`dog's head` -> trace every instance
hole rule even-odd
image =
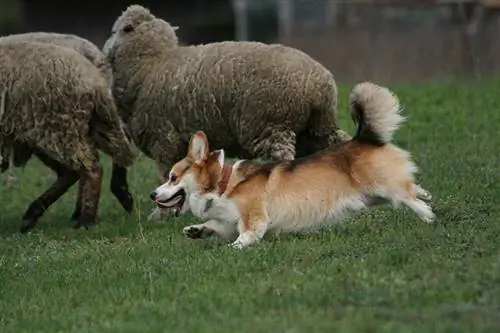
[[[158,207],[165,209],[175,209],[177,213],[184,214],[190,209],[188,199],[190,195],[196,191],[201,192],[211,192],[217,189],[224,167],[224,151],[222,149],[210,152],[208,139],[206,135],[203,131],[198,131],[190,139],[187,155],[173,166],[169,173],[167,182],[160,186],[150,193],[150,198],[156,203]]]

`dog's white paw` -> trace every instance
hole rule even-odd
[[[435,215],[430,216],[422,217],[422,221],[426,223],[429,223],[430,224],[435,222],[435,217],[436,219]]]
[[[191,225],[191,226],[184,227],[182,232],[187,238],[194,239],[202,238],[203,236],[204,230],[205,232],[204,227],[195,225]]]
[[[415,185],[417,193],[417,198],[424,201],[428,202],[432,201],[432,197],[433,198],[431,193],[419,185]]]
[[[235,249],[243,249],[246,245],[241,242],[241,241],[237,239],[237,240],[230,244],[228,245],[231,247]]]

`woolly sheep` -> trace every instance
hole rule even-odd
[[[112,72],[108,61],[100,49],[94,44],[88,40],[72,34],[66,34],[51,32],[32,32],[28,33],[16,34],[0,37],[0,43],[5,43],[27,41],[46,43],[70,48],[80,53],[99,69],[102,74],[106,79],[111,88],[112,82]],[[111,180],[111,191],[118,199],[121,203],[126,204],[125,209],[130,212],[133,206],[132,199],[129,193],[128,185],[126,175],[122,172],[119,166],[114,165]],[[0,152],[0,169],[3,173],[12,161],[7,152]],[[16,179],[13,174],[8,174],[6,184],[8,184]],[[4,162],[1,162],[2,158]]]
[[[5,43],[25,41],[29,42],[29,41],[46,43],[68,47],[75,50],[81,54],[97,67],[106,78],[106,79],[111,87],[112,81],[112,72],[107,59],[98,47],[88,40],[75,35],[49,32],[32,32],[28,33],[14,34],[0,37],[0,43]],[[8,168],[7,164],[11,157],[7,155],[10,152],[3,152],[5,154],[0,156],[0,165],[2,165],[1,160],[3,160],[2,172]],[[8,183],[15,180],[14,174],[8,174]]]
[[[115,99],[133,140],[144,154],[156,161],[160,175],[185,154],[191,134],[200,129],[204,130],[214,147],[224,148],[229,156],[247,158],[293,159],[325,148],[335,143],[349,138],[348,134],[338,129],[336,123],[337,101],[337,88],[332,74],[318,62],[299,50],[277,44],[268,45],[258,42],[237,42],[229,41],[193,46],[180,46],[175,32],[176,28],[151,14],[149,10],[139,5],[130,5],[113,24],[111,35],[102,49],[113,69]]]
[[[116,165],[123,167],[131,165],[134,155],[121,125],[107,80],[95,66],[79,53],[69,48],[45,43],[31,42],[0,43],[0,150],[13,152],[13,164],[17,167],[25,165],[32,155],[36,156],[47,166],[57,174],[57,180],[48,190],[30,204],[23,217],[20,231],[25,232],[34,227],[47,208],[60,198],[73,184],[80,180],[78,198],[73,218],[77,220],[76,227],[92,225],[95,221],[101,189],[102,169],[99,160],[98,149],[111,156]],[[120,202],[124,205],[131,204],[126,202]]]
[[[0,43],[20,42],[25,41],[30,42],[36,42],[47,43],[71,48],[80,53],[99,69],[106,78],[106,79],[111,87],[112,81],[112,72],[108,61],[100,49],[94,44],[88,40],[72,34],[66,34],[50,32],[32,32],[28,33],[14,34],[0,37]]]

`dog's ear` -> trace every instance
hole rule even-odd
[[[220,149],[213,152],[213,153],[216,158],[219,165],[221,169],[224,167],[225,159],[225,153],[223,149]]]
[[[191,137],[188,150],[188,156],[195,161],[203,161],[208,157],[209,153],[209,146],[208,139],[206,135],[203,131],[198,131]]]

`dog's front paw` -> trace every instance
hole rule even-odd
[[[243,249],[246,245],[239,240],[237,238],[237,240],[230,244],[228,245],[231,247],[235,249]]]
[[[188,238],[195,239],[202,238],[203,231],[203,227],[197,226],[188,226],[184,228],[183,229],[183,234]]]
[[[204,238],[209,236],[214,232],[210,229],[203,225],[192,225],[184,228],[183,229],[183,234],[187,237],[193,239],[195,239]]]

